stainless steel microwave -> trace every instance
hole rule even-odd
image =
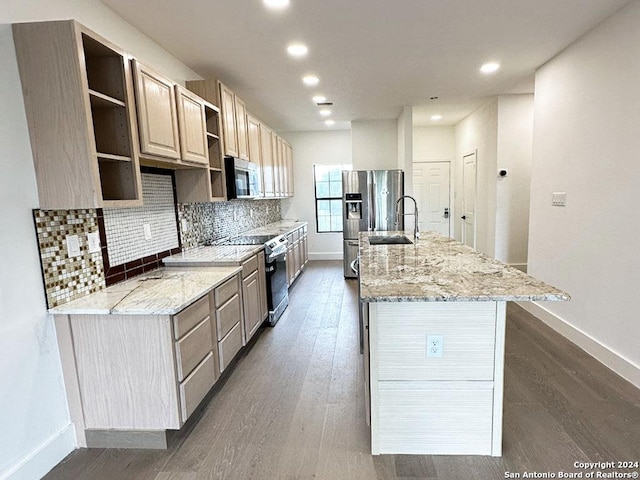
[[[225,160],[226,182],[228,199],[246,199],[261,197],[261,187],[259,166],[255,164],[242,159],[226,156]]]

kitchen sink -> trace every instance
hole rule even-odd
[[[370,245],[384,245],[407,244],[411,244],[413,243],[410,239],[405,236],[401,235],[392,235],[390,236],[370,236],[369,241]]]

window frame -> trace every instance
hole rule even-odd
[[[352,165],[348,164],[314,164],[313,167],[314,203],[316,222],[316,233],[320,234],[329,233],[343,233],[343,218],[344,220],[343,204],[344,192],[342,182],[342,174],[340,178],[341,195],[338,197],[332,196],[322,197],[318,197],[317,186],[318,181],[317,176],[317,167],[340,167],[341,172],[344,170],[352,170]],[[341,222],[339,231],[331,229],[331,219],[334,218],[331,214],[328,216],[330,220],[330,230],[320,230],[319,219],[319,210],[318,201],[334,201],[338,199],[341,203]],[[329,187],[331,187],[332,180],[329,180]]]

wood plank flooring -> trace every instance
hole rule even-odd
[[[238,361],[231,375],[199,414],[197,421],[179,434],[168,451],[87,449],[75,451],[45,477],[49,480],[87,479],[96,480],[304,479],[420,479],[449,480],[506,478],[505,472],[573,472],[575,461],[640,461],[640,392],[516,305],[509,305],[507,318],[503,457],[389,455],[371,456],[369,434],[364,419],[362,358],[359,353],[357,321],[357,282],[343,280],[341,262],[312,262],[290,291],[290,305],[275,328],[263,328],[258,339]]]

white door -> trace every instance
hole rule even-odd
[[[414,195],[418,204],[419,214],[419,231],[435,231],[446,236],[450,236],[450,162],[434,162],[432,163],[413,163],[413,187]]]
[[[475,215],[476,203],[476,152],[465,155],[463,158],[463,203],[462,228],[462,242],[475,249],[476,241]]]

